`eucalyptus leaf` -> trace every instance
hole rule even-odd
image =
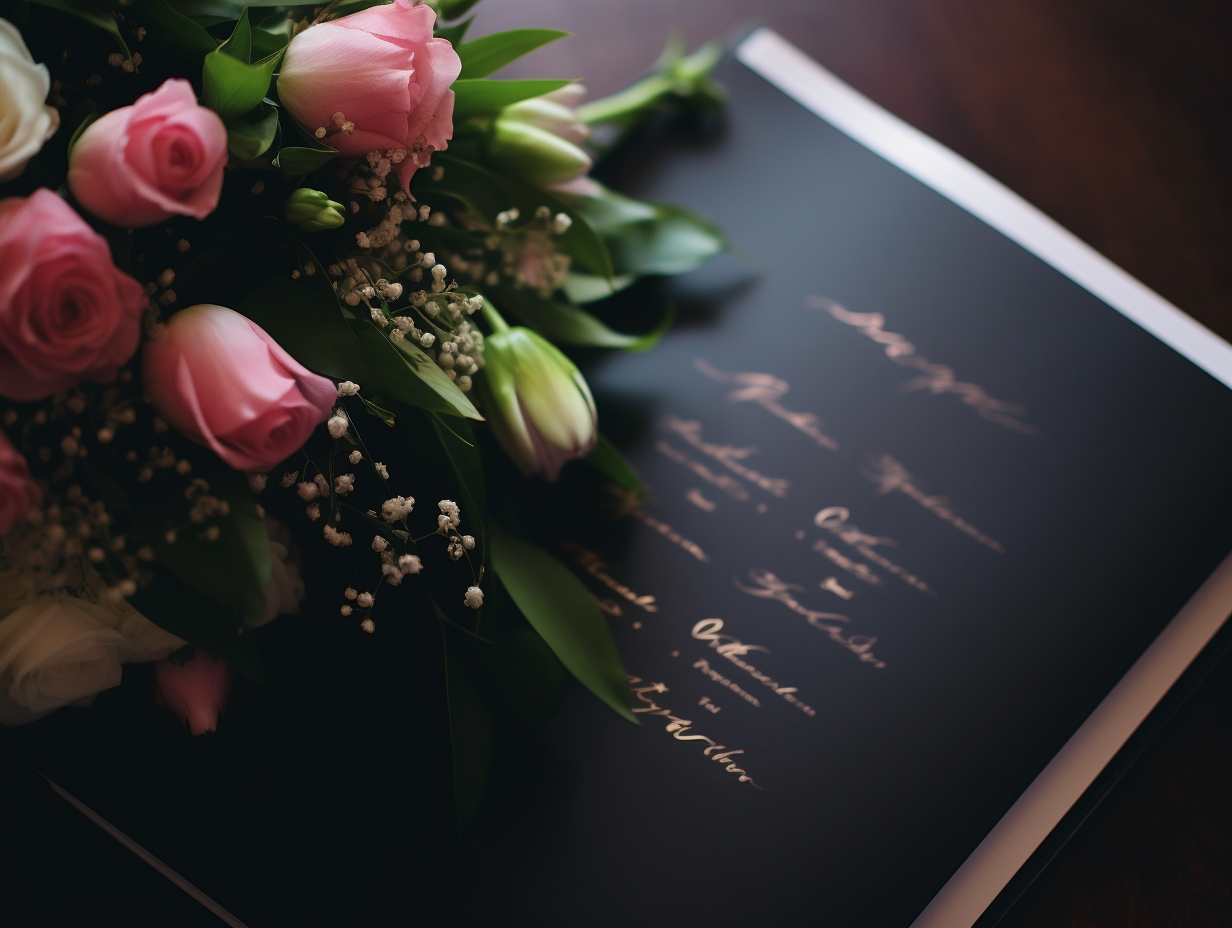
[[[463,80],[485,77],[526,54],[552,41],[570,35],[563,31],[547,29],[523,28],[487,35],[457,47],[457,52],[462,62],[462,68],[459,78]]]
[[[268,150],[275,140],[279,127],[278,111],[267,104],[263,104],[266,111],[257,122],[249,122],[243,117],[234,117],[226,121],[228,136],[228,151],[241,161],[250,161],[257,158]]]
[[[580,580],[558,560],[534,544],[512,534],[493,522],[489,531],[493,552],[493,565],[501,581],[520,610],[569,671],[595,695],[626,720],[639,724],[630,708],[625,672],[613,638],[601,612]]]
[[[510,104],[554,91],[568,84],[570,80],[556,80],[534,79],[504,81],[482,79],[456,80],[451,87],[455,93],[454,117],[455,123],[474,116],[491,115]]]
[[[600,432],[594,448],[585,460],[590,465],[618,485],[640,496],[645,496],[645,489],[637,473],[611,441]]]
[[[482,416],[466,396],[435,362],[433,358],[407,339],[395,344],[373,324],[359,319],[352,327],[365,350],[371,370],[381,384],[382,392],[400,402],[428,411],[482,420]]]
[[[335,158],[338,154],[336,150],[325,148],[312,148],[300,146],[284,146],[278,153],[271,163],[289,177],[302,176],[323,167]]]

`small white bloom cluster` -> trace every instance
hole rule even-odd
[[[387,500],[382,504],[381,511],[382,518],[389,523],[398,522],[413,512],[415,501],[413,497],[396,496]]]
[[[464,592],[464,605],[469,608],[477,610],[483,606],[483,591],[477,586],[472,585]]]
[[[536,209],[532,218],[520,225],[514,225],[522,218],[519,209],[511,208],[496,215],[495,230],[471,214],[462,214],[455,217],[460,225],[471,231],[492,231],[484,241],[484,249],[471,249],[469,258],[461,255],[449,256],[450,266],[460,279],[468,280],[475,286],[498,286],[503,280],[518,288],[531,289],[543,296],[548,296],[563,285],[571,265],[570,258],[558,249],[552,239],[568,231],[574,222],[567,213],[559,212],[554,215],[549,207],[542,205]]]
[[[345,547],[350,546],[353,542],[352,536],[346,532],[341,532],[336,529],[330,524],[323,525],[323,534],[326,540],[331,544],[337,547]]]
[[[337,384],[337,395],[340,397],[347,397],[356,396],[360,391],[360,387],[356,384],[350,381],[344,381]]]

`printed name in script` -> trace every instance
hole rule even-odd
[[[857,313],[849,311],[831,299],[813,295],[805,301],[811,308],[825,310],[835,319],[852,327],[875,342],[885,346],[885,354],[893,363],[920,371],[920,375],[902,385],[901,390],[905,392],[927,389],[935,395],[952,394],[961,397],[962,402],[974,408],[983,418],[1025,435],[1039,436],[1039,429],[1019,418],[1027,414],[1026,406],[993,399],[979,386],[958,381],[953,369],[948,366],[932,363],[916,353],[916,347],[900,334],[884,331],[885,319],[881,313]]]
[[[702,438],[703,424],[695,420],[684,420],[668,415],[661,423],[662,428],[677,435],[695,448],[754,485],[778,498],[787,498],[790,480],[768,477],[742,463],[745,459],[757,453],[756,446],[739,447],[707,442]]]
[[[736,579],[732,580],[736,587],[750,595],[779,602],[793,612],[804,617],[810,625],[825,633],[836,643],[858,656],[861,661],[880,669],[887,665],[873,653],[872,646],[877,640],[876,636],[844,635],[844,628],[840,624],[851,620],[845,615],[808,609],[796,599],[794,593],[804,591],[805,587],[780,580],[774,573],[763,569],[751,569],[748,573],[754,585],[748,586]]]
[[[709,618],[697,622],[692,630],[692,636],[697,639],[704,640],[722,656],[751,675],[755,679],[809,716],[815,716],[817,712],[794,695],[799,691],[797,687],[783,686],[742,659],[746,655],[752,651],[770,652],[767,648],[753,645],[746,645],[730,635],[719,634],[724,625],[723,619]]]
[[[695,358],[694,367],[705,376],[719,383],[734,384],[737,388],[726,394],[729,402],[753,402],[809,437],[819,446],[835,452],[839,447],[838,442],[821,430],[822,420],[811,412],[795,412],[787,409],[778,402],[791,388],[787,382],[766,373],[748,372],[728,373],[717,369],[701,358]]]
[[[611,565],[607,564],[597,553],[574,542],[566,541],[563,546],[570,554],[578,565],[602,584],[629,602],[651,613],[658,611],[658,607],[654,605],[656,597],[652,595],[639,595],[613,578],[608,572],[615,568]],[[615,614],[621,614],[618,610]]]
[[[814,518],[815,525],[835,535],[866,559],[876,564],[914,588],[933,596],[937,595],[927,584],[874,549],[878,545],[895,545],[894,540],[887,537],[869,535],[850,522],[850,511],[844,507],[834,506],[821,509]],[[812,548],[840,566],[850,562],[822,540],[817,540]],[[866,579],[860,569],[869,570],[864,564],[852,564],[848,569],[857,576]],[[802,531],[798,537],[804,538]]]
[[[668,721],[665,730],[679,741],[703,742],[708,745],[703,751],[704,756],[725,766],[725,771],[738,777],[738,783],[747,783],[759,790],[763,790],[745,771],[729,759],[733,756],[746,753],[742,750],[727,750],[726,747],[703,735],[686,733],[692,730],[693,721],[679,718],[671,714],[671,710],[659,707],[654,701],[653,697],[648,698],[648,693],[661,694],[667,692],[669,688],[661,682],[640,686],[635,685],[643,682],[640,677],[628,676],[630,688],[640,701],[648,705],[641,707],[633,707],[632,712],[666,717]]]
[[[672,526],[647,514],[642,510],[641,501],[636,494],[610,483],[606,488],[616,502],[616,516],[621,517],[630,516],[637,519],[703,563],[710,563],[710,556],[694,542],[675,531]]]
[[[985,535],[953,512],[948,498],[939,496],[929,496],[920,489],[906,467],[888,454],[870,456],[869,466],[860,471],[865,477],[875,483],[879,494],[887,494],[893,491],[900,491],[943,520],[983,545],[999,553],[1005,553],[1001,543]]]

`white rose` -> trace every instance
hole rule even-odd
[[[23,171],[27,163],[58,128],[60,120],[58,110],[44,103],[50,91],[50,77],[46,66],[35,63],[17,28],[6,20],[0,18],[0,182],[11,180]]]
[[[304,581],[298,567],[289,557],[292,541],[290,533],[286,526],[267,515],[264,520],[271,548],[271,581],[266,593],[266,610],[260,617],[248,619],[244,624],[250,628],[261,627],[283,614],[298,614],[306,594]]]
[[[123,601],[111,609],[69,596],[41,596],[15,610],[0,622],[0,724],[14,726],[30,722],[66,705],[87,706],[97,693],[121,683],[121,663],[159,660],[186,643],[159,628]]]

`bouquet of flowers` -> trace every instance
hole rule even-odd
[[[588,176],[596,158],[619,147],[646,115],[722,100],[708,76],[717,51],[669,49],[657,70],[617,96],[581,104],[585,89],[570,80],[497,80],[488,75],[563,33],[525,28],[465,41],[474,0],[342,0],[306,5],[234,0],[0,0],[0,723],[19,726],[120,684],[123,663],[156,661],[154,696],[198,733],[214,731],[235,673],[261,680],[263,626],[312,597],[338,616],[334,635],[376,635],[391,621],[436,624],[454,713],[466,711],[456,694],[487,673],[483,687],[529,718],[550,712],[567,671],[630,721],[624,670],[601,612],[577,578],[539,542],[527,482],[551,482],[577,458],[630,493],[640,492],[636,477],[598,430],[598,412],[584,377],[560,346],[647,350],[668,327],[670,312],[648,333],[627,333],[613,318],[610,298],[642,278],[687,272],[724,248],[716,229],[682,209],[624,198]]]

